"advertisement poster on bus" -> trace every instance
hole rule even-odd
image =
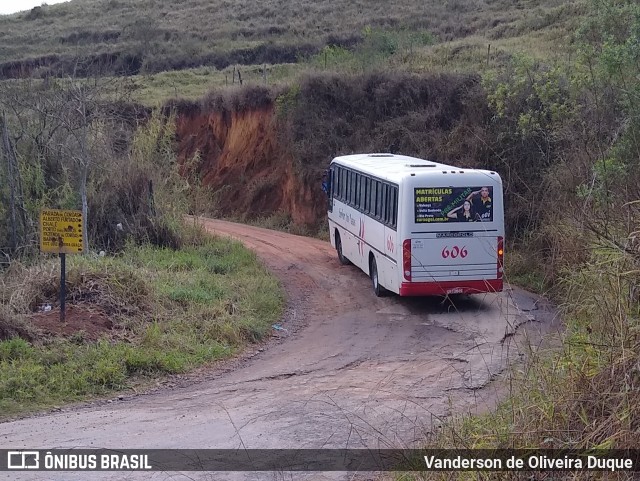
[[[415,223],[480,222],[493,222],[493,187],[487,186],[478,186],[476,187],[427,187],[414,189]]]

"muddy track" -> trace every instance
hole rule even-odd
[[[478,412],[493,407],[498,396],[500,383],[491,382],[502,374],[508,362],[524,355],[527,343],[552,328],[552,312],[536,297],[515,289],[498,294],[461,297],[453,302],[436,299],[375,297],[365,274],[352,266],[341,266],[328,242],[248,226],[204,219],[204,225],[211,234],[235,237],[254,250],[279,279],[287,293],[288,308],[277,339],[230,370],[220,371],[203,380],[124,400],[0,424],[0,446],[10,448],[273,448],[352,448],[405,447],[414,445],[451,411]],[[271,479],[267,474],[229,473],[211,478],[205,473],[190,473],[188,478],[175,475],[116,473],[32,473],[22,478],[12,475],[11,479]]]

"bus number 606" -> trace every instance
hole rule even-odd
[[[451,257],[453,259],[460,257],[461,258],[465,258],[468,254],[468,252],[465,245],[461,248],[457,246],[452,247],[450,250],[448,246],[444,246],[441,254],[444,259]]]

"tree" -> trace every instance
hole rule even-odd
[[[4,145],[16,145],[18,153],[14,162],[10,163],[9,179],[20,179],[20,172],[26,172],[29,180],[27,198],[31,199],[30,218],[35,220],[41,207],[81,208],[85,221],[83,225],[83,252],[89,252],[88,219],[88,183],[91,171],[99,161],[107,161],[110,154],[111,135],[117,129],[117,125],[126,122],[116,105],[121,105],[126,96],[126,91],[121,88],[119,79],[81,79],[66,78],[62,79],[48,79],[47,83],[30,79],[0,86],[0,106],[10,113],[4,123],[5,137],[9,138],[7,123],[13,123],[13,139],[6,140]],[[11,199],[16,199],[18,182],[14,180],[11,184]]]

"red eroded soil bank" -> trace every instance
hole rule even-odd
[[[279,139],[274,105],[264,107],[239,111],[204,111],[200,109],[188,112],[179,112],[177,119],[178,159],[184,167],[199,153],[200,158],[193,167],[204,184],[211,187],[219,193],[219,209],[221,214],[229,215],[240,214],[252,217],[272,214],[281,211],[289,213],[296,224],[314,225],[326,212],[326,202],[320,187],[320,178],[303,178],[295,172],[293,157]]]
[[[326,216],[326,198],[320,188],[322,171],[333,156],[361,152],[395,152],[468,168],[485,168],[504,171],[504,156],[521,146],[503,144],[504,135],[492,130],[494,117],[488,108],[487,97],[478,77],[461,75],[441,75],[425,76],[398,74],[373,74],[353,77],[328,74],[309,76],[290,88],[282,89],[255,86],[229,91],[213,91],[199,101],[177,100],[168,105],[177,113],[178,156],[184,171],[193,173],[218,194],[211,213],[251,218],[285,211],[296,224],[318,225]],[[528,202],[520,209],[516,204],[512,212],[526,212],[530,210]],[[518,163],[521,178],[529,178],[525,168]],[[508,178],[507,195],[513,185]]]

